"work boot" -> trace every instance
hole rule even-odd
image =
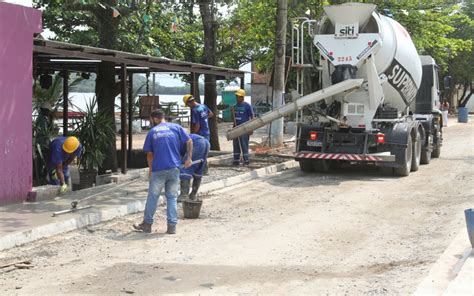
[[[166,233],[169,234],[176,234],[176,224],[167,224],[167,229]]]
[[[191,200],[195,200],[201,183],[202,178],[194,177],[192,187],[192,191],[190,195],[189,194],[189,199]]]
[[[240,162],[237,160],[238,161],[234,160],[232,164],[234,166],[239,166]]]
[[[133,224],[133,228],[136,230],[141,231],[145,233],[151,233],[151,228],[152,224],[148,224],[143,221],[142,223],[138,224]]]
[[[188,199],[188,195],[190,190],[190,184],[191,180],[189,179],[181,179],[180,182],[180,194],[177,199],[177,202],[181,202],[184,200]]]

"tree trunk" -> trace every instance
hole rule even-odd
[[[215,20],[215,16],[214,1],[208,0],[199,0],[198,2],[204,30],[204,50],[203,63],[210,65],[216,65],[216,37],[217,26]],[[205,76],[205,88],[204,95],[205,97],[204,102],[214,114],[217,114],[217,105],[216,76],[207,74]],[[211,150],[220,150],[219,140],[218,135],[217,116],[213,116],[209,121],[211,145]]]
[[[216,100],[217,96],[216,85],[216,75],[205,75],[205,96],[204,103],[215,115],[213,118],[209,119],[209,127],[211,135],[210,138],[211,149],[213,150],[220,151],[220,147],[218,135],[217,111],[217,105]]]
[[[465,107],[467,104],[472,94],[473,90],[472,80],[469,84],[469,82],[464,83],[463,86],[463,92],[460,99],[458,101],[458,107]]]
[[[274,77],[273,107],[275,109],[281,106],[284,102],[285,71],[285,59],[287,16],[288,0],[278,0],[277,17],[276,39]],[[283,145],[283,118],[280,118],[272,122],[271,129],[271,147],[279,147]]]
[[[198,103],[201,103],[200,96],[199,84],[199,80],[200,74],[196,73],[192,73],[191,76],[191,93],[195,99]]]
[[[115,87],[116,83],[115,78],[116,73],[115,68],[115,64],[110,62],[101,62],[98,67],[98,71],[96,81],[96,91],[98,106],[98,110],[107,114],[113,123],[113,127],[115,131]],[[111,9],[99,9],[95,13],[98,24],[99,42],[99,46],[103,48],[112,49],[116,48],[117,34],[117,29],[119,22],[118,18],[113,18]],[[118,168],[116,146],[116,138],[114,133],[114,138],[110,140],[110,149],[102,166],[99,173],[103,173],[110,168],[113,172],[117,172]],[[116,1],[112,0],[107,0],[107,5],[111,5]]]

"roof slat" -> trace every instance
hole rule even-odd
[[[117,65],[125,64],[130,66],[146,67],[150,69],[143,70],[143,73],[148,71],[163,72],[170,72],[170,71],[207,74],[212,74],[227,77],[241,77],[248,72],[239,70],[181,61],[159,57],[150,56],[119,51],[67,43],[40,39],[34,39],[34,55],[35,59],[42,58],[42,65],[46,65],[43,60],[48,58],[53,59],[68,59],[97,60],[113,62]],[[67,67],[69,62],[53,62],[49,61],[48,67],[55,68],[53,67],[62,68]],[[81,68],[81,64],[75,63],[71,68]],[[82,68],[89,69],[94,67],[84,65]]]

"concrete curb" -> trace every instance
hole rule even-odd
[[[227,154],[211,157],[207,159],[208,164],[211,165],[216,165],[231,164],[233,160],[233,155],[229,153],[230,154]]]
[[[443,295],[454,280],[455,280],[462,269],[471,253],[472,249],[469,245],[468,240],[466,243],[466,233],[465,228],[462,228],[457,236],[453,240],[452,242],[431,268],[429,273],[418,286],[413,295],[417,296],[426,295]]]
[[[139,212],[144,210],[146,199],[130,202],[124,205],[116,206],[112,206],[102,209],[92,208],[89,211],[77,212],[82,214],[80,216],[66,220],[54,222],[24,231],[10,234],[0,237],[0,251],[29,243],[39,239],[45,238],[103,222],[122,216]],[[202,185],[202,192],[207,192],[223,188],[245,182],[254,179],[259,178],[282,171],[294,168],[298,166],[297,161],[288,161],[288,162],[272,165],[262,168],[240,175],[221,180],[216,181]]]
[[[455,279],[452,281],[450,283],[446,290],[444,291],[443,295],[474,295],[474,251],[471,247],[471,251],[467,255],[464,262]]]
[[[262,168],[254,170],[250,172],[235,176],[225,179],[216,181],[202,185],[202,191],[209,191],[221,189],[227,187],[251,180],[263,177],[277,172],[294,168],[298,167],[298,162],[291,160],[293,161],[288,161],[283,163],[272,165]]]
[[[136,201],[123,205],[96,211],[92,210],[93,212],[86,213],[78,217],[66,220],[50,223],[33,229],[4,236],[0,238],[0,251],[25,244],[36,240],[49,237],[81,228],[90,225],[97,224],[101,222],[110,220],[117,217],[138,212],[143,210],[145,206],[145,201]]]
[[[35,202],[49,200],[54,199],[59,193],[59,186],[51,185],[42,185],[44,186],[33,187],[32,192],[36,193],[35,194],[35,196],[31,201],[28,197],[26,201]]]

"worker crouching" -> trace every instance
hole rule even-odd
[[[190,134],[190,138],[191,138],[193,142],[192,161],[197,162],[188,168],[181,168],[180,173],[180,194],[178,198],[178,203],[189,198],[191,200],[195,200],[200,186],[204,169],[207,164],[207,159],[210,147],[209,141],[202,136],[195,134]],[[192,190],[190,194],[189,194],[191,183],[191,179],[193,180],[192,185]]]
[[[79,141],[76,137],[70,136],[72,137],[59,137],[55,139],[50,143],[49,148],[50,150],[48,164],[48,173],[51,184],[56,185],[60,185],[60,193],[65,193],[68,189],[68,185],[70,177],[69,165],[76,157],[80,157],[82,152],[82,146]]]

